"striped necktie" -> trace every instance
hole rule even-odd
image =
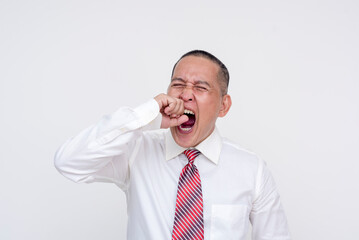
[[[198,150],[192,149],[190,150],[188,149],[183,152],[188,157],[188,163],[182,170],[179,180],[178,187],[174,222],[172,236],[172,240],[204,240],[203,208],[203,203],[201,183],[200,176],[197,167],[193,163],[195,159],[200,153]]]

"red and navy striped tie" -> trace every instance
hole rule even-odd
[[[203,203],[201,183],[200,176],[197,167],[193,163],[195,159],[200,153],[198,150],[193,149],[189,150],[187,148],[184,152],[188,159],[188,163],[182,170],[179,180],[178,187],[174,222],[172,236],[172,240],[204,240],[203,208]]]

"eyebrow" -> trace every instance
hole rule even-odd
[[[211,87],[209,83],[207,81],[199,80],[195,80],[195,85],[199,84],[208,85],[206,86]],[[181,78],[176,78],[178,77],[171,79],[171,82],[176,81],[180,81],[185,83],[186,81]]]

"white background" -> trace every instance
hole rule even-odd
[[[126,203],[124,194],[114,184],[75,184],[61,176],[53,167],[53,157],[56,150],[65,140],[95,122],[103,115],[114,111],[121,106],[135,106],[166,90],[173,64],[184,53],[193,49],[204,49],[214,54],[226,64],[231,74],[230,91],[234,105],[227,117],[218,121],[218,126],[222,134],[261,156],[268,164],[276,180],[294,240],[353,240],[358,238],[359,122],[359,1],[302,0],[298,1],[224,1],[212,3],[208,1],[117,1],[111,0],[12,1],[0,0],[0,239],[69,240],[126,239]]]

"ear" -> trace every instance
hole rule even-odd
[[[232,103],[230,95],[226,94],[228,95],[223,96],[222,101],[222,105],[218,116],[220,117],[224,117],[228,112],[232,104]]]

